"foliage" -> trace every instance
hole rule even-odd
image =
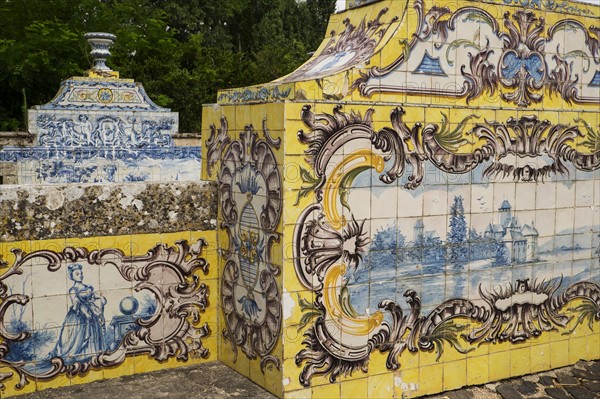
[[[438,144],[444,149],[449,152],[456,153],[461,145],[467,144],[469,142],[463,136],[463,132],[467,123],[472,119],[476,119],[480,117],[476,115],[471,115],[464,118],[461,121],[453,130],[450,130],[450,126],[448,122],[448,118],[446,114],[442,113],[442,124],[439,130],[435,134],[435,138]]]
[[[319,307],[312,303],[302,298],[298,294],[298,302],[303,313],[297,328],[298,331],[302,330],[305,327],[315,318],[324,316],[323,311]]]
[[[576,322],[571,329],[563,333],[563,335],[568,335],[572,334],[579,325],[586,321],[590,330],[593,331],[593,326],[594,322],[600,321],[600,305],[588,299],[584,299],[582,304],[574,308],[569,308],[568,310],[575,313],[578,313],[577,321]]]
[[[149,95],[158,104],[180,112],[180,131],[200,131],[201,104],[215,102],[217,90],[267,82],[291,72],[308,59],[308,52],[316,49],[324,36],[329,16],[335,9],[335,0],[176,0],[13,0],[0,2],[0,80],[0,130],[26,129],[25,107],[48,102],[57,92],[60,81],[71,76],[81,76],[90,65],[87,44],[83,38],[84,32],[101,31],[116,33],[117,39],[109,65],[123,76],[143,83]]]
[[[27,338],[21,341],[9,341],[9,349],[5,357],[6,360],[16,362],[24,361],[25,362],[30,362],[36,360],[48,359],[50,355],[49,353],[42,355],[38,352],[48,343],[55,339],[56,333],[51,329],[44,329],[36,330],[32,332],[26,324],[20,320],[14,319],[9,322],[8,329],[11,333],[16,334],[22,333],[24,332],[28,334]]]
[[[297,195],[297,199],[293,206],[297,206],[302,198],[307,197],[310,193],[314,191],[320,182],[320,179],[313,177],[309,171],[301,167],[299,168],[301,180],[309,186],[302,186]]]
[[[600,151],[600,131],[597,132],[593,130],[592,126],[586,121],[582,119],[576,118],[575,122],[582,124],[587,131],[586,140],[582,142],[583,146],[592,152]]]
[[[468,325],[456,324],[452,319],[448,319],[436,326],[429,336],[425,337],[428,342],[432,342],[436,352],[436,363],[440,359],[444,351],[444,343],[446,342],[461,354],[466,354],[476,349],[473,347],[465,349],[461,346],[458,337],[460,332],[468,328]]]
[[[370,261],[364,260],[371,267],[396,267],[397,262],[403,262],[405,257],[404,249],[406,240],[406,238],[396,224],[391,224],[386,227],[379,229],[375,232],[368,256]]]

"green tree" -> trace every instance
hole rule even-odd
[[[308,52],[315,50],[324,36],[328,17],[335,7],[335,0],[182,0],[10,0],[0,2],[0,82],[0,129],[25,128],[24,106],[46,103],[55,95],[61,80],[82,74],[90,66],[89,50],[82,35],[90,31],[105,31],[115,33],[118,37],[108,64],[123,76],[143,83],[150,97],[162,106],[169,107],[180,113],[180,131],[199,131],[201,124],[201,104],[216,102],[217,90],[267,82],[291,72],[308,59]]]

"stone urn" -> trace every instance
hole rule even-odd
[[[106,65],[106,60],[111,56],[110,49],[117,37],[113,34],[102,32],[91,32],[84,35],[84,36],[92,48],[91,55],[94,61],[94,64],[92,68],[93,71],[102,72],[109,72],[113,71]]]

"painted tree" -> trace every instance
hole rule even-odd
[[[392,268],[396,267],[396,261],[404,261],[404,253],[403,249],[405,245],[405,237],[395,224],[391,224],[386,227],[378,229],[374,235],[372,243],[369,251],[370,267],[383,267]]]
[[[450,221],[449,225],[450,229],[447,240],[449,247],[449,258],[450,262],[456,265],[461,265],[467,263],[468,259],[467,226],[466,219],[464,215],[464,208],[462,196],[455,196],[454,201],[450,209]]]
[[[505,242],[501,240],[493,241],[494,251],[495,253],[493,261],[493,266],[501,266],[509,264],[509,252]]]

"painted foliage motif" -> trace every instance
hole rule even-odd
[[[258,134],[250,124],[246,127],[237,140],[229,138],[227,120],[222,117],[220,129],[211,125],[211,134],[207,142],[207,172],[211,176],[213,167],[220,158],[221,163],[218,175],[222,224],[228,235],[230,246],[224,253],[225,265],[222,277],[221,298],[226,327],[224,335],[231,343],[235,354],[239,347],[251,360],[260,357],[263,370],[266,364],[272,363],[279,367],[280,360],[271,354],[280,336],[281,330],[281,294],[275,279],[280,273],[280,268],[272,263],[272,243],[280,238],[277,232],[281,216],[282,205],[281,176],[273,148],[279,148],[281,143],[271,137],[265,120],[263,124],[263,139],[259,138]]]
[[[307,387],[314,376],[321,375],[335,381],[340,375],[366,369],[373,350],[388,354],[386,365],[391,371],[400,368],[399,357],[405,351],[435,351],[440,359],[445,344],[464,354],[482,343],[522,342],[554,329],[568,334],[579,324],[600,322],[600,225],[598,218],[597,172],[600,168],[599,134],[584,121],[576,119],[572,125],[553,124],[528,115],[502,122],[482,121],[474,114],[451,129],[447,123],[406,125],[401,107],[391,113],[391,126],[375,130],[372,123],[373,109],[362,115],[335,107],[333,114],[316,114],[306,105],[301,116],[309,131],[300,131],[297,138],[306,145],[306,159],[313,169],[302,173],[305,184],[298,197],[314,193],[315,201],[303,210],[294,233],[294,258],[297,277],[306,288],[314,292],[314,303],[301,303],[304,312],[304,348],[296,356],[297,365],[304,365],[299,381]],[[535,197],[523,199],[516,191],[525,184]],[[472,151],[460,153],[466,137],[472,137]],[[586,131],[586,145],[574,145]],[[536,201],[549,211],[540,216]],[[547,191],[536,199],[536,186]],[[574,308],[568,305],[576,300],[582,303]],[[465,320],[474,326],[467,331]],[[579,175],[576,183],[568,176]]]
[[[131,257],[116,249],[88,250],[84,248],[67,247],[61,252],[46,250],[25,253],[19,250],[12,250],[16,258],[11,266],[3,262],[2,267],[8,268],[0,277],[0,326],[1,348],[0,363],[12,371],[2,374],[2,381],[9,379],[16,373],[18,377],[16,388],[21,389],[32,380],[49,380],[60,374],[79,375],[93,368],[112,367],[121,364],[127,356],[146,354],[159,362],[174,357],[185,361],[191,356],[207,357],[210,353],[202,346],[202,339],[209,334],[208,323],[200,323],[200,314],[207,306],[208,288],[197,278],[196,271],[208,272],[208,265],[201,255],[205,242],[200,240],[191,246],[185,241],[180,241],[173,247],[159,245],[149,250],[147,255]]]
[[[468,102],[485,94],[494,95],[498,90],[503,100],[521,107],[527,107],[542,100],[546,88],[549,96],[557,96],[568,102],[596,104],[600,99],[598,80],[600,73],[600,37],[598,28],[593,26],[587,27],[577,20],[570,18],[563,19],[546,29],[545,19],[534,10],[518,10],[513,13],[505,12],[502,29],[495,17],[485,10],[472,6],[463,7],[453,12],[449,8],[433,6],[426,12],[423,0],[418,0],[414,2],[418,21],[417,28],[410,41],[404,42],[405,50],[391,64],[384,67],[373,67],[362,74],[353,84],[365,97],[377,92],[395,92],[462,97]]]

